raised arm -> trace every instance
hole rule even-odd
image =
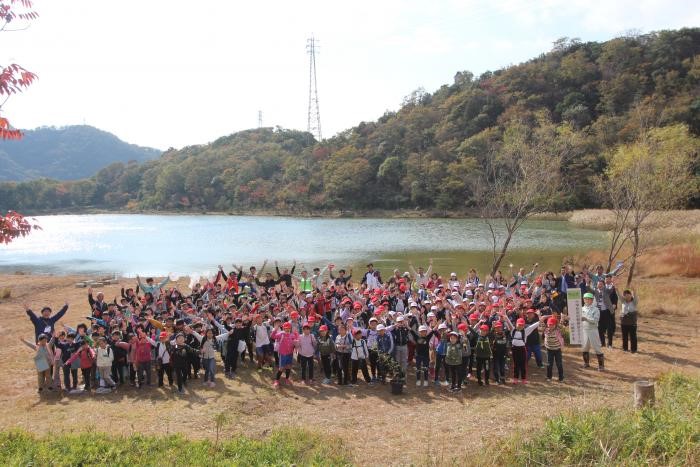
[[[53,316],[50,319],[51,322],[54,323],[61,319],[65,314],[67,311],[69,306],[67,301],[62,308]]]
[[[23,338],[20,338],[21,343],[22,342],[31,349],[36,351],[38,348],[39,347],[35,344]]]

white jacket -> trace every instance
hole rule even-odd
[[[108,346],[104,348],[98,347],[96,350],[96,363],[97,367],[111,367],[112,363],[114,359],[114,355],[111,347]]]

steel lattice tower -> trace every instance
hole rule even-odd
[[[309,55],[309,97],[308,106],[307,131],[313,134],[319,142],[322,138],[321,121],[320,116],[317,84],[316,63],[316,54],[319,47],[317,39],[312,37],[307,40],[307,52]]]

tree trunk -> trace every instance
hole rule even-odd
[[[505,256],[510,242],[512,238],[513,232],[509,230],[500,252],[498,256],[494,261],[491,273],[491,277],[494,277],[499,267],[501,262]]]
[[[626,286],[628,288],[630,287],[633,279],[633,276],[635,272],[636,260],[639,253],[639,229],[637,228],[633,230],[633,252],[629,269]]]
[[[634,404],[635,408],[639,409],[645,406],[653,406],[655,402],[655,392],[654,383],[649,381],[638,381],[634,383]]]

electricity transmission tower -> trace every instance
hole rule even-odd
[[[258,128],[262,128],[263,124],[262,116],[262,112],[260,109],[258,112]]]
[[[321,121],[320,116],[317,84],[316,65],[316,54],[319,47],[317,39],[312,37],[307,40],[307,52],[309,55],[309,97],[308,106],[307,131],[313,134],[319,142],[322,138]]]

